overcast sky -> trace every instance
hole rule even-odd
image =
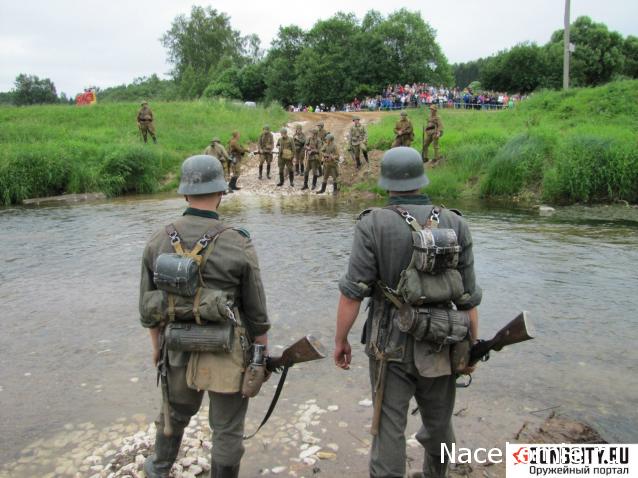
[[[546,43],[552,32],[563,27],[564,0],[404,0],[399,2],[375,0],[348,2],[336,0],[288,0],[268,2],[244,1],[144,0],[40,0],[0,0],[0,91],[10,90],[18,73],[34,74],[53,79],[58,91],[73,95],[90,85],[104,87],[131,82],[135,77],[167,73],[171,67],[166,61],[166,52],[159,42],[160,36],[169,29],[174,16],[189,13],[192,5],[209,5],[230,15],[232,26],[244,34],[257,33],[261,39],[263,48],[268,48],[280,25],[296,24],[307,30],[319,19],[328,18],[338,11],[354,12],[360,19],[371,8],[386,14],[402,7],[420,11],[423,17],[437,32],[437,39],[450,63],[472,60],[525,41]],[[572,20],[581,15],[587,15],[626,36],[630,34],[638,36],[638,0],[572,0]]]

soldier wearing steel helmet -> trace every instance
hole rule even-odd
[[[285,177],[289,178],[290,186],[294,186],[294,178],[293,161],[295,154],[295,147],[293,139],[289,137],[287,129],[285,127],[280,130],[281,135],[277,142],[278,158],[279,180],[278,186],[283,186]]]
[[[301,123],[300,124],[295,125],[295,132],[293,136],[293,139],[295,147],[295,173],[298,175],[304,175],[304,161],[305,151],[306,137],[303,132]]]
[[[362,153],[367,163],[369,162],[367,152],[367,132],[364,126],[360,122],[360,118],[357,116],[353,116],[353,125],[350,129],[348,137],[349,147],[352,156],[355,162],[356,169],[360,169],[361,165],[360,157]]]
[[[435,163],[440,161],[440,156],[439,139],[443,134],[443,124],[440,117],[438,115],[438,108],[434,103],[430,107],[430,116],[427,124],[424,128],[424,139],[422,153],[423,162],[429,162],[428,153],[430,144],[432,144],[434,149],[434,159]]]
[[[243,147],[240,142],[240,135],[239,131],[233,131],[231,138],[228,144],[228,149],[231,158],[230,165],[230,174],[231,176],[229,184],[229,190],[240,190],[241,188],[237,186],[237,182],[241,173],[241,162],[244,154],[249,153],[248,149]]]
[[[395,139],[392,145],[392,148],[400,146],[410,146],[414,138],[413,126],[409,119],[406,111],[401,111],[400,116],[401,116],[400,120],[396,122],[394,129]]]
[[[146,245],[143,256],[140,289],[140,313],[142,326],[149,330],[152,348],[152,359],[166,379],[166,389],[160,414],[156,421],[157,429],[153,454],[146,459],[144,470],[148,478],[167,478],[178,454],[184,431],[192,416],[198,412],[206,389],[209,400],[209,421],[212,431],[211,477],[235,478],[239,476],[240,461],[244,452],[243,439],[245,418],[249,400],[240,393],[241,374],[245,365],[243,349],[253,343],[267,346],[267,333],[270,327],[257,257],[248,232],[243,229],[228,227],[220,219],[218,210],[226,185],[221,164],[215,157],[200,155],[184,160],[178,193],[184,195],[188,205],[185,211],[169,225],[156,231]],[[171,312],[168,303],[180,300],[187,305],[189,297],[183,298],[177,293],[165,292],[154,274],[158,265],[158,257],[183,257],[180,252],[193,252],[198,244],[208,236],[209,243],[199,254],[199,291],[217,291],[233,301],[228,306],[234,310],[236,342],[230,352],[207,353],[203,352],[191,353],[176,347],[166,349],[165,333]],[[192,331],[197,331],[194,319]]]
[[[406,476],[405,430],[410,401],[414,397],[419,408],[423,427],[415,437],[425,449],[422,477],[443,478],[447,476],[447,464],[441,454],[441,444],[451,446],[454,439],[452,420],[455,398],[455,375],[452,370],[450,345],[417,338],[399,328],[399,318],[406,315],[428,321],[428,314],[435,309],[463,318],[467,334],[464,339],[468,343],[478,337],[478,308],[482,295],[475,278],[472,239],[467,223],[459,214],[441,207],[433,206],[428,197],[419,191],[429,183],[419,151],[406,147],[397,147],[386,152],[382,159],[379,186],[389,192],[388,206],[381,208],[369,209],[361,213],[355,227],[353,244],[346,273],[339,281],[340,296],[337,314],[334,360],[337,367],[348,370],[352,358],[348,335],[357,317],[364,297],[370,298],[367,323],[364,328],[365,350],[368,357],[375,412],[373,416],[373,436],[368,473],[372,477]],[[398,292],[408,287],[404,279],[415,266],[412,260],[416,230],[436,227],[454,230],[458,244],[458,266],[446,270],[445,278],[438,275],[409,275],[429,284],[427,293],[419,298],[423,305],[416,305]],[[454,277],[458,287],[453,300],[446,300],[449,287],[444,283],[447,277]],[[439,289],[439,303],[428,303],[428,297],[433,289]],[[454,372],[467,373],[472,371],[457,364]]]
[[[263,174],[263,165],[266,161],[266,175],[269,180],[271,177],[271,164],[273,159],[274,137],[270,129],[269,125],[264,125],[263,131],[258,140],[259,164],[259,174],[258,178],[262,180]]]
[[[147,135],[150,134],[154,143],[157,143],[156,134],[154,124],[154,118],[153,113],[149,106],[147,101],[143,101],[141,104],[141,108],[138,111],[137,116],[137,120],[138,128],[142,136],[144,143],[147,143]]]

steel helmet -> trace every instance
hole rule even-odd
[[[208,155],[196,155],[188,158],[183,162],[181,169],[181,178],[178,190],[178,194],[189,195],[199,195],[208,194],[225,191],[227,188],[227,184],[224,178],[223,168],[220,162],[216,157]]]
[[[401,192],[417,190],[429,184],[429,180],[424,171],[424,167],[422,158],[418,151],[409,147],[396,147],[387,151],[384,155],[381,161],[381,172],[378,185],[386,190]]]
[[[400,116],[405,117],[407,116],[407,112],[405,111],[401,111]]]

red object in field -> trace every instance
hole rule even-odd
[[[85,89],[84,93],[78,94],[76,97],[76,105],[90,105],[96,103],[97,100],[95,92],[93,89]]]

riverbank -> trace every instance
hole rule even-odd
[[[203,100],[191,102],[159,102],[151,104],[155,117],[158,144],[143,144],[135,120],[139,104],[123,103],[98,104],[82,107],[64,105],[20,107],[0,107],[0,122],[3,126],[0,130],[0,205],[18,204],[26,199],[76,193],[103,193],[110,196],[134,193],[147,193],[174,188],[179,167],[185,157],[202,152],[214,136],[219,136],[225,145],[234,129],[241,131],[243,144],[257,139],[265,123],[275,129],[286,123],[288,115],[279,107],[249,108],[229,102]]]
[[[565,91],[536,93],[510,111],[438,110],[444,125],[444,134],[440,141],[443,161],[428,171],[431,181],[428,192],[433,197],[446,199],[467,197],[504,198],[508,200],[536,202],[541,200],[556,204],[563,204],[625,201],[638,204],[638,80],[613,82],[597,88],[576,88]],[[389,147],[393,138],[392,130],[399,114],[385,115],[380,122],[369,127],[369,147],[383,150]],[[421,149],[422,129],[428,114],[426,110],[409,111],[415,132],[414,148]],[[357,189],[376,191],[376,184],[372,180],[355,185]],[[430,158],[434,154],[430,146]]]

